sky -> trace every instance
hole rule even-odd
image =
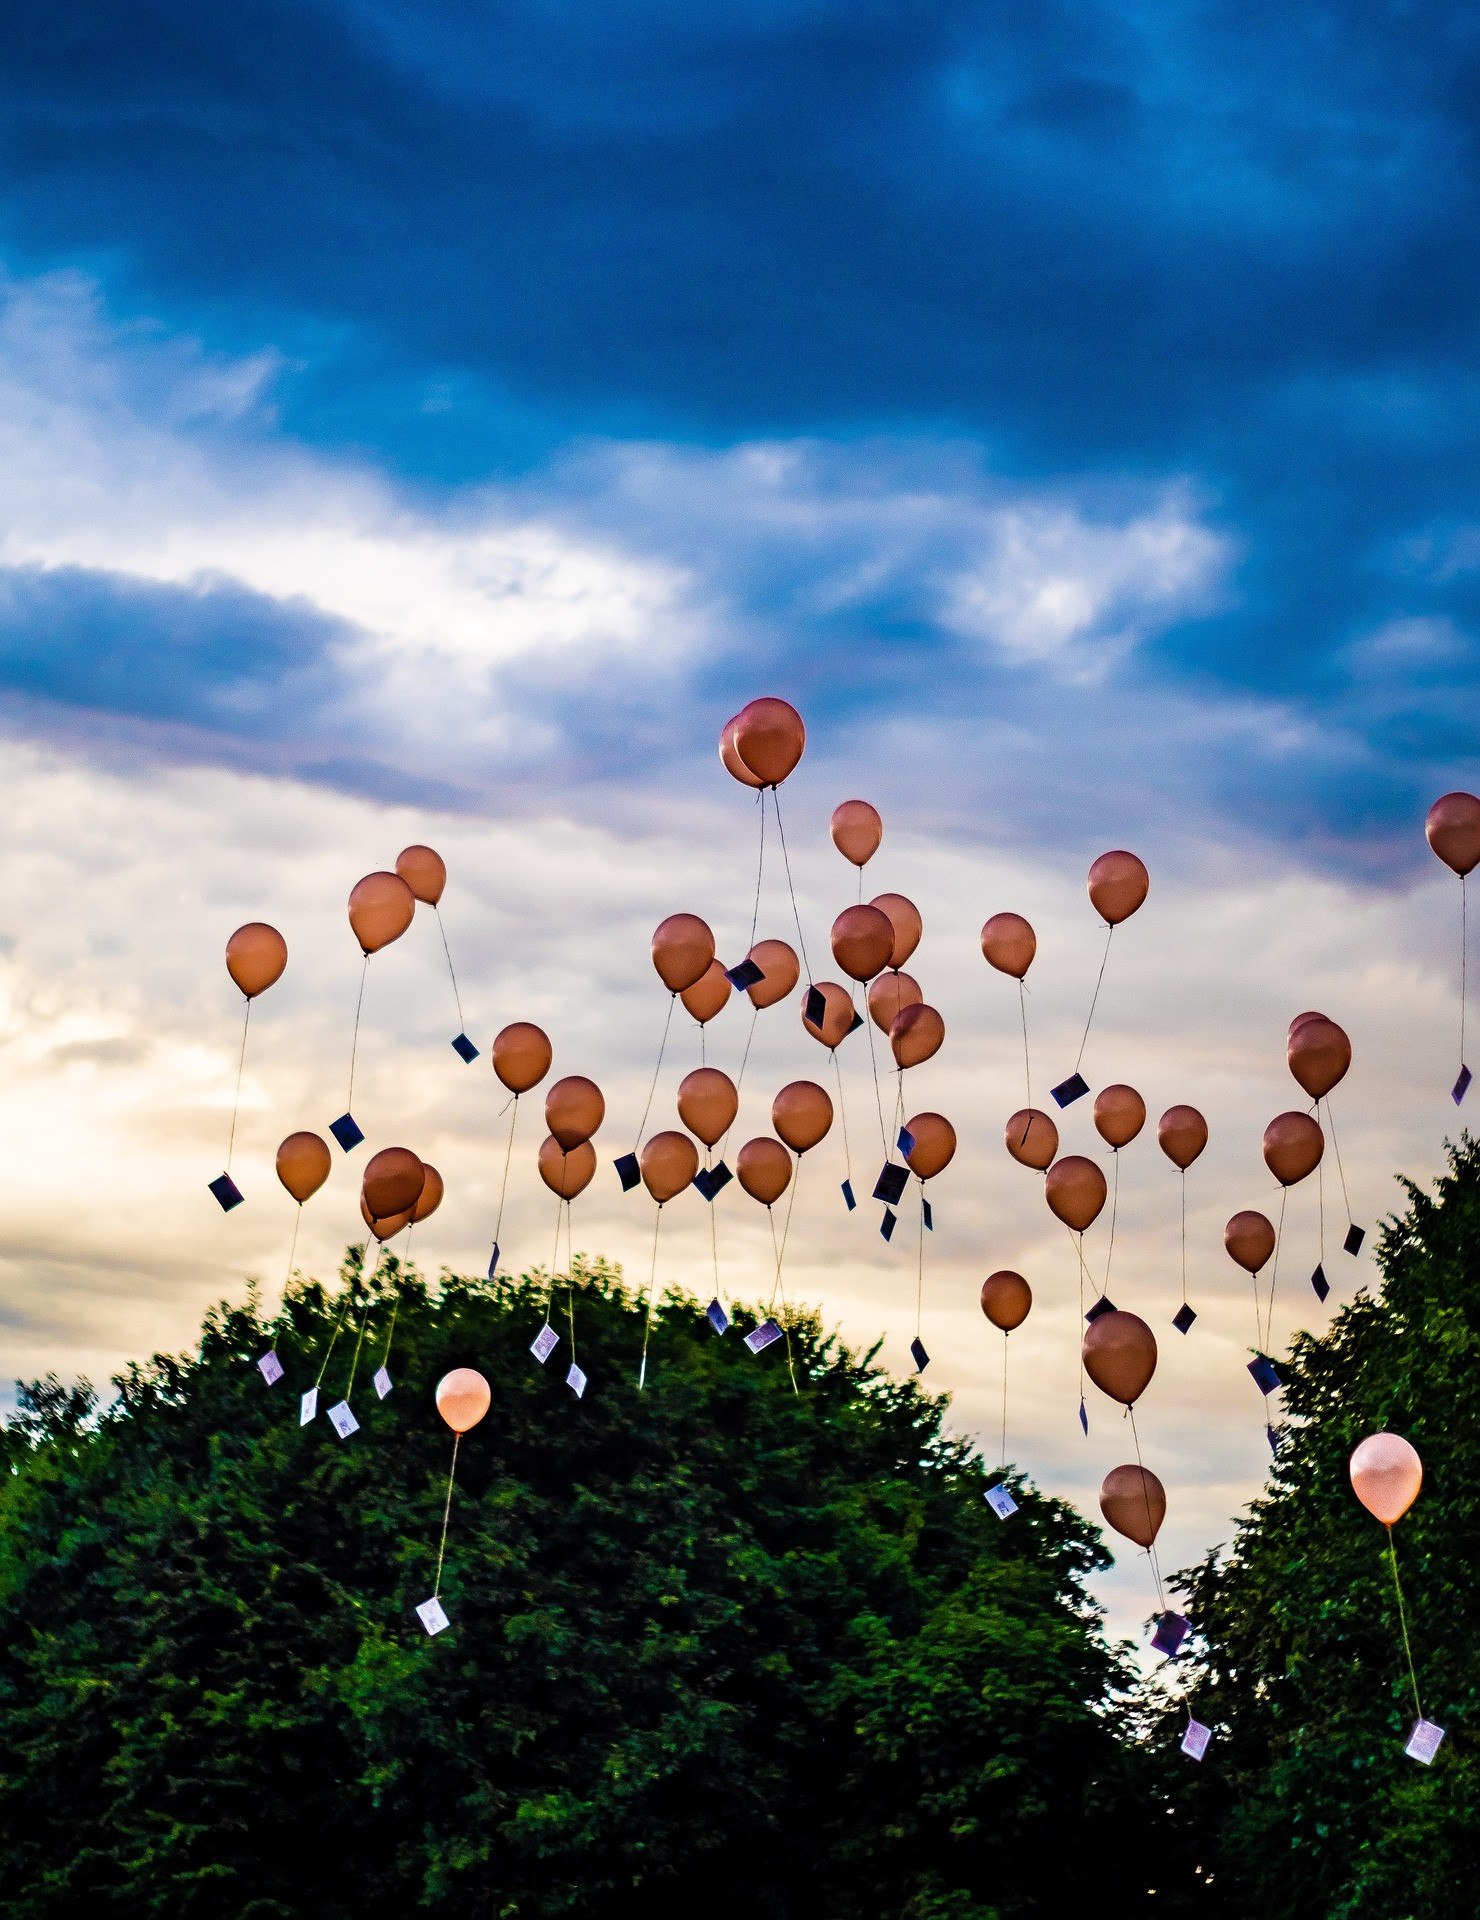
[[[1029,1015],[1040,1091],[1071,1064],[1101,954],[1083,874],[1110,845],[1147,858],[1152,895],[1115,941],[1085,1071],[1207,1112],[1213,1143],[1187,1179],[1193,1333],[1167,1327],[1181,1294],[1179,1186],[1148,1132],[1124,1154],[1111,1294],[1155,1324],[1163,1365],[1138,1417],[1142,1447],[1169,1484],[1168,1568],[1223,1542],[1267,1468],[1247,1284],[1220,1249],[1231,1211],[1279,1204],[1257,1148],[1266,1119],[1301,1100],[1282,1063],[1288,1019],[1317,1005],[1348,1026],[1356,1060],[1335,1104],[1352,1211],[1370,1227],[1441,1165],[1458,1044],[1458,884],[1426,851],[1421,820],[1437,793],[1479,783],[1480,393],[1474,340],[1480,28],[1464,9],[1418,6],[624,4],[602,7],[245,3],[223,15],[164,4],[36,10],[15,22],[0,87],[0,744],[11,816],[0,946],[10,1230],[0,1260],[5,1375],[108,1374],[131,1356],[185,1346],[210,1300],[283,1282],[292,1209],[270,1172],[277,1139],[340,1112],[359,959],[343,915],[349,885],[414,840],[440,847],[452,873],[442,913],[480,1062],[458,1063],[441,944],[424,919],[371,966],[358,1096],[372,1145],[403,1139],[444,1167],[449,1193],[420,1257],[469,1271],[486,1264],[506,1127],[486,1045],[505,1020],[531,1017],[608,1095],[600,1177],[576,1210],[576,1243],[646,1273],[652,1214],[609,1170],[636,1130],[665,1013],[646,943],[667,912],[703,912],[729,958],[744,950],[755,891],[756,805],[716,761],[719,726],[756,693],[786,696],[806,715],[809,752],[782,795],[805,937],[817,956],[857,882],[825,835],[837,800],[870,797],[887,826],[864,887],[915,897],[927,923],[916,974],[947,1020],[947,1046],[909,1082],[961,1132],[925,1263],[927,1382],[953,1391],[952,1422],[996,1451],[1001,1356],[974,1303],[986,1271],[1021,1267],[1038,1303],[1013,1345],[1009,1452],[1045,1486],[1086,1506],[1128,1437],[1107,1401],[1079,1432],[1073,1249],[1000,1142],[1022,1089],[1017,995],[976,950],[982,920],[1012,906],[1039,927]],[[907,1369],[917,1246],[840,1207],[837,1137],[807,1166],[786,1255],[789,1288]],[[1374,1269],[1334,1250],[1340,1184],[1292,1194],[1275,1330],[1319,1325]],[[283,927],[290,969],[255,1015],[235,1167],[249,1204],[222,1217],[204,1189],[225,1156],[240,1027],[220,949],[252,918]],[[757,1021],[740,1127],[760,1132],[774,1087],[826,1065],[788,1007]],[[517,1265],[551,1258],[534,1118],[518,1138],[503,1245]],[[770,1263],[764,1217],[733,1188],[716,1206],[726,1290],[754,1298]],[[690,1194],[665,1219],[659,1278],[704,1289],[712,1278],[708,1211]],[[326,1274],[356,1225],[354,1164],[305,1211],[299,1264]],[[872,1073],[857,1035],[840,1056],[854,1157],[879,1156]],[[1128,1632],[1150,1606],[1145,1562],[1124,1554],[1099,1591]],[[748,1017],[734,1006],[710,1029],[708,1058],[738,1066]],[[761,929],[785,938],[791,907],[771,849]],[[654,1104],[664,1114],[699,1042],[680,1026]],[[1066,1149],[1097,1151],[1085,1101],[1062,1118]],[[1309,1292],[1324,1203],[1331,1302]]]

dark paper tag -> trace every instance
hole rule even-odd
[[[479,1057],[479,1050],[465,1033],[461,1033],[450,1042],[452,1047],[466,1064],[470,1064]]]
[[[1102,1295],[1085,1314],[1085,1321],[1091,1324],[1100,1317],[1117,1310],[1107,1296]]]
[[[730,1320],[717,1296],[706,1310],[706,1317],[717,1335],[724,1336],[730,1325]]]
[[[1353,1222],[1349,1227],[1343,1243],[1343,1250],[1348,1254],[1354,1256],[1359,1254],[1365,1238],[1365,1230]]]
[[[500,1255],[500,1248],[498,1242],[493,1242],[487,1276],[491,1281],[496,1276]]]
[[[1459,1105],[1463,1100],[1472,1080],[1471,1070],[1463,1064],[1451,1092],[1453,1103]]]
[[[329,1124],[329,1129],[342,1151],[349,1153],[366,1138],[351,1114],[347,1112]]]
[[[1089,1092],[1088,1084],[1077,1071],[1068,1078],[1051,1089],[1052,1096],[1061,1109],[1066,1107]]]
[[[782,1329],[773,1317],[768,1319],[744,1337],[744,1343],[753,1354],[758,1354],[782,1337]]]
[[[850,1212],[855,1209],[857,1204],[850,1180],[845,1180],[841,1185],[841,1190],[847,1208]]]
[[[224,1173],[208,1183],[208,1189],[216,1200],[224,1212],[228,1212],[242,1203],[244,1197],[234,1182],[228,1174]]]
[[[733,1176],[725,1163],[721,1161],[712,1168],[702,1169],[696,1174],[693,1184],[701,1193],[705,1199],[712,1202],[720,1191],[732,1180]]]
[[[1081,1397],[1078,1415],[1080,1424],[1085,1437],[1088,1437],[1089,1426],[1086,1405],[1083,1397]]]
[[[898,1149],[903,1157],[907,1160],[915,1145],[915,1138],[907,1127],[901,1127],[897,1139]]]
[[[855,1010],[848,1031],[849,1034],[858,1030],[864,1024],[862,1015]]]
[[[826,998],[816,986],[810,986],[807,992],[804,1005],[804,1019],[814,1027],[821,1029],[826,1013]]]
[[[897,1221],[897,1217],[893,1211],[886,1207],[880,1226],[880,1233],[887,1243],[891,1240]]]
[[[907,1168],[894,1163],[886,1162],[876,1182],[872,1197],[890,1206],[896,1205],[905,1191],[909,1175]]]
[[[621,1187],[624,1192],[630,1191],[640,1184],[641,1176],[638,1158],[635,1153],[629,1153],[620,1157],[613,1163],[619,1176]]]
[[[923,1224],[926,1230],[933,1231],[933,1212],[930,1201],[922,1195],[922,1214]]]
[[[1279,1374],[1275,1364],[1269,1357],[1261,1353],[1248,1363],[1248,1370],[1263,1395],[1268,1395],[1281,1386]]]
[[[1197,1317],[1195,1310],[1185,1301],[1173,1318],[1172,1324],[1185,1336]]]
[[[1311,1285],[1319,1301],[1324,1302],[1330,1293],[1330,1287],[1322,1265],[1318,1263],[1311,1275]]]
[[[917,1372],[922,1373],[929,1364],[929,1356],[921,1340],[917,1337],[911,1341],[910,1351],[916,1365]]]
[[[726,977],[736,991],[744,991],[765,979],[764,971],[751,959],[747,957],[735,966],[726,970]]]
[[[1189,1631],[1190,1623],[1186,1617],[1170,1610],[1161,1615],[1151,1642],[1152,1647],[1169,1658],[1174,1658],[1179,1651]]]

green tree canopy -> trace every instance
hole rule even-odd
[[[97,1910],[124,1915],[382,1917],[673,1914],[965,1920],[1139,1909],[1161,1809],[1150,1804],[1115,1736],[1118,1669],[1081,1582],[1104,1559],[1096,1535],[1069,1509],[1013,1481],[1023,1509],[1004,1524],[985,1506],[983,1464],[941,1427],[945,1404],[850,1353],[805,1316],[790,1329],[796,1391],[783,1347],[752,1357],[735,1332],[716,1339],[690,1299],[660,1307],[645,1392],[635,1386],[644,1315],[611,1269],[580,1266],[568,1294],[589,1391],[579,1402],[563,1383],[571,1335],[545,1368],[527,1350],[542,1314],[544,1282],[424,1281],[392,1262],[368,1282],[352,1253],[338,1295],[295,1282],[274,1338],[288,1378],[269,1389],[252,1364],[270,1340],[253,1304],[211,1313],[197,1355],[130,1367],[106,1410],[52,1382],[31,1387],[11,1428],[0,1522],[0,1882],[16,1920]],[[435,1381],[464,1364],[493,1384],[492,1412],[462,1443],[443,1592],[452,1627],[429,1639],[412,1609],[431,1592],[451,1443],[433,1408]],[[341,1442],[323,1415],[300,1427],[297,1394],[315,1378],[347,1301],[322,1399],[339,1399],[366,1315],[354,1400],[363,1430]],[[382,1404],[368,1388],[395,1314],[394,1390]]]

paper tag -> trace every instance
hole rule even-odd
[[[1182,1753],[1197,1761],[1201,1761],[1204,1757],[1212,1736],[1210,1728],[1191,1719],[1180,1745]]]
[[[559,1336],[547,1322],[540,1330],[531,1344],[529,1350],[539,1362],[543,1365],[559,1343]]]
[[[318,1390],[316,1386],[308,1390],[301,1396],[300,1409],[300,1425],[305,1425],[311,1422],[316,1416],[317,1410]]]
[[[722,1336],[729,1328],[730,1320],[717,1296],[706,1310],[706,1316],[715,1333]]]
[[[1018,1505],[1005,1484],[999,1484],[985,1491],[985,1499],[999,1519],[1004,1520],[1018,1511]]]
[[[359,1424],[346,1399],[328,1409],[328,1417],[340,1439],[347,1439],[359,1430]]]
[[[1451,1091],[1452,1100],[1457,1106],[1461,1104],[1472,1081],[1473,1076],[1468,1066],[1462,1064],[1459,1074]]]
[[[929,1363],[929,1355],[921,1340],[918,1336],[911,1340],[910,1349],[911,1355],[915,1362],[918,1373],[923,1373]]]
[[[1173,1611],[1166,1611],[1160,1617],[1151,1644],[1154,1649],[1170,1658],[1176,1657],[1190,1629],[1188,1618]]]
[[[583,1396],[587,1383],[587,1375],[573,1362],[566,1375],[566,1383],[579,1399]]]
[[[450,1623],[438,1597],[432,1597],[419,1604],[415,1610],[429,1636],[433,1636],[447,1628]]]
[[[496,1276],[500,1255],[500,1245],[495,1241],[493,1244],[487,1272],[487,1277],[492,1281]]]
[[[284,1369],[274,1349],[269,1351],[259,1358],[256,1364],[268,1387],[274,1384],[284,1376]]]
[[[1087,1437],[1089,1429],[1086,1404],[1082,1395],[1078,1412],[1078,1417],[1085,1437]]]
[[[846,1180],[840,1185],[847,1209],[852,1212],[856,1207],[856,1201],[850,1180]]]
[[[224,1212],[228,1212],[242,1203],[244,1197],[229,1174],[224,1173],[208,1183],[208,1188]]]
[[[1445,1736],[1445,1730],[1434,1723],[1422,1718],[1416,1722],[1404,1750],[1406,1755],[1425,1765],[1431,1765]]]
[[[1077,1070],[1068,1078],[1050,1090],[1052,1096],[1061,1109],[1066,1107],[1089,1092],[1088,1084]]]
[[[1185,1336],[1197,1317],[1195,1310],[1185,1301],[1173,1318],[1172,1324]]]
[[[744,1343],[753,1354],[757,1354],[782,1337],[782,1329],[774,1319],[770,1318],[744,1337]]]
[[[378,1396],[382,1401],[392,1389],[393,1383],[386,1367],[382,1365],[373,1376],[373,1383]]]

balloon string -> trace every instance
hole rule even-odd
[[[775,1277],[768,1313],[773,1312],[778,1292],[781,1298],[782,1316],[782,1329],[786,1344],[788,1367],[794,1394],[800,1395],[795,1370],[789,1323],[789,1317],[782,1280],[782,1265],[791,1216],[791,1204],[794,1204],[796,1180],[793,1179],[791,1197],[779,1247],[777,1243],[773,1206],[768,1202],[767,1209],[775,1260]]]
[[[784,1304],[784,1290],[782,1286],[782,1268],[800,1176],[801,1156],[798,1156],[796,1170],[790,1186],[787,1211],[785,1216],[779,1250],[777,1250],[773,1220],[772,1225],[773,1251],[775,1258],[775,1276],[770,1304],[774,1306],[778,1290],[782,1292]]]
[[[1131,1424],[1138,1466],[1141,1476],[1140,1482],[1145,1504],[1147,1532],[1153,1536],[1146,1549],[1156,1588],[1159,1611],[1165,1613],[1166,1605],[1159,1565],[1155,1552],[1154,1526],[1151,1513],[1149,1489],[1141,1451],[1133,1404],[1127,1406],[1127,1413]]]
[[[1112,1209],[1105,1273],[1104,1296],[1108,1298],[1108,1288],[1111,1270],[1118,1212],[1119,1158],[1119,1148],[1113,1150],[1113,1163],[1114,1167]]]
[[[804,966],[810,984],[812,979],[792,876],[779,805],[779,796],[774,785],[771,790],[790,897]]]
[[[1324,1159],[1317,1164],[1318,1184],[1318,1261],[1323,1268],[1324,1261]]]
[[[1325,1098],[1326,1120],[1331,1136],[1343,1197],[1343,1202],[1349,1227],[1353,1224],[1347,1188],[1329,1094]]]
[[[574,1291],[573,1272],[568,1269],[567,1276],[568,1284],[567,1288],[568,1320],[572,1367],[576,1365],[576,1339],[574,1329],[574,1319],[573,1296]],[[570,1266],[573,1267],[573,1256],[570,1261]]]
[[[315,1381],[315,1391],[321,1386],[326,1371],[352,1299],[352,1286],[346,1292],[342,1302],[339,1316],[334,1328],[328,1348]],[[368,1253],[369,1239],[361,1249],[361,1269],[362,1273],[365,1258]]]
[[[924,1221],[925,1194],[923,1180],[919,1182],[921,1204],[919,1218],[917,1240],[917,1313],[916,1340],[922,1339],[923,1306],[923,1275]]]
[[[1111,942],[1115,928],[1113,924],[1107,928],[1107,938],[1096,984],[1075,1064],[1075,1073],[1079,1071],[1104,978]]]
[[[252,999],[245,996],[245,1009],[241,1042],[225,1171],[229,1176],[234,1150],[234,1141],[237,1124]]]
[[[1006,1442],[1007,1430],[1008,1396],[1008,1331],[1004,1328],[1003,1335],[1004,1343],[1003,1352],[1002,1375],[1001,1471],[1006,1472],[1008,1463]]]
[[[510,1170],[512,1151],[517,1123],[519,1094],[513,1095],[511,1120],[506,1145],[506,1153],[501,1184],[499,1205],[493,1239],[495,1247],[499,1247]]]
[[[656,1209],[646,1316],[638,1383],[640,1391],[644,1389],[648,1349],[652,1322],[659,1232],[662,1210],[661,1201]]]
[[[765,808],[764,803],[765,789],[761,788],[756,796],[760,807],[760,826],[757,874],[750,939],[750,950],[754,948],[756,937],[764,867],[765,841]]]
[[[1282,1186],[1281,1205],[1271,1272],[1271,1279],[1263,1338],[1266,1350],[1272,1339],[1272,1317],[1276,1291],[1284,1221],[1289,1189]]]
[[[346,1107],[346,1113],[352,1111],[354,1082],[356,1066],[358,1036],[370,956],[367,951],[364,958],[353,1029],[348,1092]]]
[[[348,1382],[343,1397],[347,1401],[352,1393],[366,1327],[372,1309],[373,1301],[367,1296],[366,1306],[361,1321]],[[402,1261],[403,1267],[414,1225],[412,1221],[406,1228],[407,1239],[403,1248]],[[379,1273],[381,1262],[377,1261],[376,1275],[372,1275],[372,1283]]]
[[[1081,1408],[1084,1403],[1084,1393],[1085,1371],[1083,1358],[1084,1284],[1088,1276],[1083,1250],[1082,1232],[1077,1233],[1065,1223],[1076,1251],[1079,1271],[1079,1367]]]
[[[1418,1718],[1422,1720],[1423,1714],[1406,1619],[1406,1613],[1399,1575],[1395,1538],[1390,1522],[1387,1528],[1389,1540],[1389,1553],[1399,1613],[1400,1627]]]
[[[292,1277],[294,1260],[296,1253],[296,1244],[301,1224],[303,1202],[299,1202],[296,1208],[284,1286],[284,1306],[286,1306],[286,1293]],[[280,1312],[279,1321],[283,1317]]]
[[[886,1162],[890,1159],[888,1138],[883,1119],[881,1090],[875,1046],[873,1019],[867,1005],[867,996],[865,996],[865,1023],[868,1040],[882,1148]]]
[[[1186,1199],[1186,1167],[1180,1168],[1181,1191],[1181,1254],[1182,1300],[1183,1305],[1187,1305],[1187,1238]]]
[[[1460,1067],[1464,1067],[1466,1028],[1467,958],[1467,899],[1466,876],[1461,874],[1462,913],[1461,976]]]
[[[1024,981],[1020,976],[1018,982],[1020,998],[1020,1011],[1023,1037],[1025,1070],[1026,1097],[1028,1108],[1032,1107],[1030,1057],[1026,1013],[1026,990]]]
[[[434,903],[434,911],[447,962],[457,1010],[460,1033],[465,1031],[465,1021],[457,981],[439,905]]]
[[[450,1514],[450,1510],[458,1451],[461,1437],[460,1433],[455,1433],[453,1454],[449,1475],[437,1564],[436,1577],[434,1588],[434,1598],[440,1597],[440,1583],[442,1575]]]
[[[653,1076],[643,1113],[633,1145],[634,1153],[640,1146],[655,1095],[670,1029],[674,1006],[678,997],[675,991],[671,996]]]
[[[549,1324],[555,1286],[561,1224],[565,1202],[562,1196],[557,1196],[557,1213],[554,1242],[548,1274],[548,1284],[544,1315],[544,1324]]]
[[[760,1009],[753,1005],[752,1019],[745,1044],[736,1083],[737,1100],[743,1085],[749,1055],[753,1042]],[[724,1149],[723,1139],[720,1144],[721,1155]],[[728,1138],[729,1129],[727,1127],[724,1139]]]
[[[838,1088],[838,1104],[845,1150],[845,1168],[847,1181],[851,1189],[851,1154],[846,1116],[846,1110],[840,1066],[837,1057],[836,1049],[831,1049],[830,1053]]]

